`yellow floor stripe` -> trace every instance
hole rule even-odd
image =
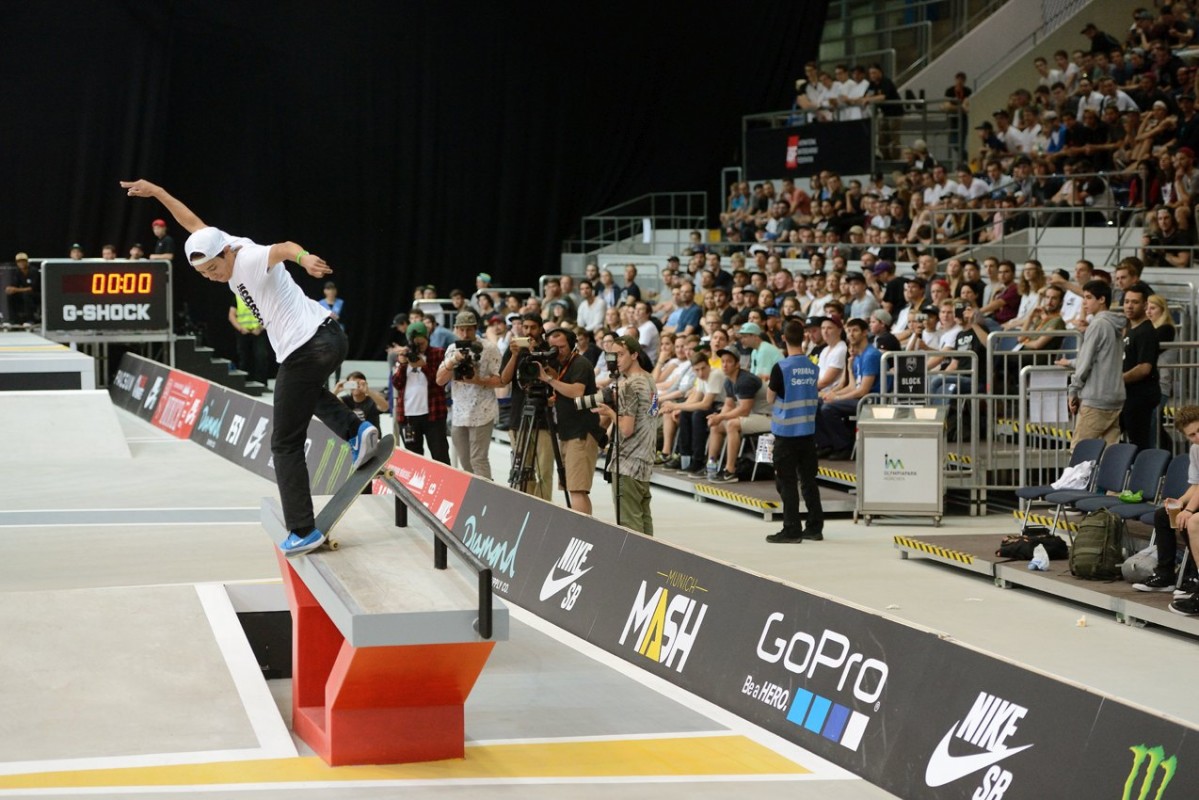
[[[963,552],[937,546],[923,541],[896,535],[893,539],[894,543],[906,547],[966,564],[973,564],[974,556]]]
[[[779,508],[781,504],[779,502],[764,500],[747,495],[703,484],[697,486],[697,491],[702,494],[718,497],[756,508],[771,509]]]
[[[1052,526],[1053,520],[1052,516],[1029,513],[1027,517],[1028,522],[1034,524],[1048,527]],[[1063,530],[1078,531],[1078,524],[1067,520],[1063,517],[1058,520],[1057,524],[1057,528]],[[1024,512],[1017,509],[1012,511],[1015,519],[1023,521],[1026,516]]]
[[[467,746],[465,759],[401,765],[329,767],[317,757],[79,771],[0,776],[0,789],[180,786],[261,783],[387,781],[454,779],[721,775],[808,774],[812,771],[745,737],[732,735],[725,736],[577,742]]]

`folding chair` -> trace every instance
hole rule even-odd
[[[1136,519],[1143,521],[1148,517],[1147,524],[1153,526],[1153,518],[1157,508],[1168,498],[1179,498],[1189,486],[1189,453],[1185,452],[1172,457],[1166,470],[1164,479],[1154,501],[1131,504],[1122,503],[1110,507],[1113,512],[1125,520]],[[1130,477],[1130,489],[1132,481]]]
[[[1118,492],[1124,490],[1129,469],[1137,449],[1136,445],[1128,443],[1119,443],[1108,446],[1104,451],[1098,465],[1094,490],[1067,490],[1051,492],[1044,497],[1045,501],[1056,504],[1051,533],[1056,532],[1056,527],[1065,506],[1072,505],[1085,498],[1104,495],[1109,491]]]
[[[1074,467],[1087,462],[1098,462],[1106,446],[1106,440],[1096,438],[1083,440],[1076,444],[1070,458],[1068,466]],[[1042,499],[1047,495],[1058,490],[1050,484],[1017,488],[1015,494],[1022,501],[1024,516],[1021,533],[1028,527],[1028,518],[1033,502]],[[1094,485],[1095,473],[1089,484]]]
[[[1150,502],[1156,501],[1170,455],[1168,450],[1152,448],[1140,451],[1133,462],[1126,486],[1126,491],[1141,492],[1143,498],[1151,498]],[[1118,507],[1126,505],[1117,497],[1104,494],[1080,499],[1073,504],[1074,508],[1083,512],[1090,512],[1104,508],[1109,509],[1118,514]]]

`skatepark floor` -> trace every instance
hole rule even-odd
[[[504,770],[480,769],[486,758],[389,768],[326,768],[290,731],[290,681],[263,681],[223,587],[274,585],[280,580],[271,542],[257,522],[260,498],[277,494],[272,483],[81,393],[77,403],[42,403],[0,392],[0,435],[10,445],[0,467],[5,499],[0,515],[5,557],[0,562],[0,671],[7,679],[0,695],[0,797],[118,797],[323,798],[418,797],[639,797],[718,798],[751,789],[761,797],[866,800],[890,795],[811,754],[576,639],[513,605],[511,640],[498,646],[465,708],[468,749],[503,760]],[[779,528],[749,513],[655,488],[652,506],[658,538],[938,631],[961,642],[1193,723],[1199,722],[1199,696],[1189,691],[1185,672],[1161,667],[1193,661],[1195,641],[1155,628],[1134,629],[1098,612],[1029,591],[998,589],[987,579],[927,561],[899,559],[891,535],[934,536],[966,532],[1006,533],[1017,525],[1009,515],[947,518],[939,530],[912,520],[881,520],[868,528],[845,517],[829,519],[824,542],[779,547],[763,540]],[[44,441],[62,415],[90,415],[93,426],[67,425],[69,443]],[[593,495],[595,517],[614,519],[608,485],[597,480]],[[493,474],[507,475],[508,448],[492,444]]]

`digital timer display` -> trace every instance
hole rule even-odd
[[[84,274],[71,274],[62,276],[62,290],[64,294],[89,294],[95,296],[118,296],[149,295],[153,292],[154,274],[149,272],[97,272],[90,275]]]
[[[113,335],[171,332],[170,296],[170,263],[162,260],[144,261],[120,260],[116,261],[49,259],[42,264],[42,283],[43,329],[48,332],[78,332],[90,335]]]

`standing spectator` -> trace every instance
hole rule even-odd
[[[395,399],[393,416],[405,448],[423,456],[426,443],[432,458],[446,464],[450,463],[446,426],[448,411],[445,390],[435,379],[445,356],[444,349],[430,346],[428,329],[423,322],[412,322],[407,329],[408,346],[399,352],[396,372],[392,378]]]
[[[72,260],[82,260],[84,257],[84,251],[80,243],[73,243],[70,248],[68,257]]]
[[[872,63],[867,71],[869,82],[866,94],[862,99],[863,104],[880,104],[878,145],[883,159],[894,160],[899,157],[899,129],[904,112],[899,93],[893,81],[884,76],[881,65]]]
[[[475,308],[479,308],[479,298],[485,295],[489,297],[493,305],[498,301],[497,294],[491,291],[492,277],[489,273],[481,272],[477,274],[475,281],[476,289],[470,298],[470,302]]]
[[[323,288],[323,298],[317,302],[327,310],[344,332],[345,326],[342,320],[342,314],[344,306],[344,300],[338,296],[337,287],[333,281],[327,281]],[[339,363],[334,371],[335,381],[341,382],[341,363]]]
[[[140,243],[136,243],[131,245],[128,256],[129,260],[141,260],[145,258],[145,251],[143,247]]]
[[[515,445],[526,402],[526,371],[521,367],[531,351],[544,351],[547,346],[543,333],[543,321],[538,313],[526,313],[520,319],[522,337],[512,339],[501,363],[500,383],[504,386],[512,385],[509,421],[509,438]],[[552,497],[554,459],[551,438],[548,430],[538,430],[535,448],[532,479],[515,488],[549,502]]]
[[[489,460],[489,450],[492,430],[498,417],[498,402],[495,391],[501,384],[499,376],[501,358],[497,347],[489,341],[478,338],[478,320],[474,312],[468,310],[457,313],[454,324],[454,332],[459,339],[447,349],[444,360],[437,370],[435,380],[442,387],[452,380],[451,435],[459,465],[462,470],[489,480],[492,476]],[[474,363],[468,374],[455,374],[469,357]],[[481,350],[475,354],[471,346],[477,342]]]
[[[1057,362],[1061,366],[1074,366],[1074,373],[1067,390],[1069,412],[1077,416],[1072,440],[1074,444],[1089,438],[1102,438],[1110,444],[1117,442],[1120,434],[1120,418],[1126,395],[1122,367],[1123,355],[1122,336],[1127,321],[1123,313],[1109,310],[1111,289],[1103,280],[1090,280],[1083,287],[1083,314],[1090,318],[1075,363],[1062,359]]]
[[[598,404],[602,421],[613,426],[612,436],[617,438],[619,457],[612,480],[613,497],[620,524],[649,536],[653,536],[650,481],[652,474],[657,423],[657,399],[652,380],[638,361],[642,351],[639,341],[629,335],[616,339],[614,347],[619,375],[617,412],[604,403]]]
[[[1090,54],[1108,53],[1121,47],[1120,42],[1111,35],[1098,29],[1094,23],[1087,23],[1081,33],[1086,36],[1091,41]]]
[[[40,293],[41,283],[39,273],[30,268],[28,254],[19,251],[15,257],[17,271],[12,281],[5,289],[13,322],[20,324],[34,323],[40,316]]]
[[[387,400],[381,393],[370,388],[364,374],[358,370],[347,374],[346,380],[337,384],[334,389],[334,394],[362,421],[370,423],[377,428],[381,427],[381,412],[387,411],[389,407]]]
[[[966,83],[967,77],[963,71],[955,74],[953,84],[944,91],[945,100],[942,104],[942,109],[948,116],[948,121],[950,129],[950,146],[957,158],[962,159],[967,157],[964,147],[967,115],[969,114],[971,89]]]
[[[1152,292],[1146,284],[1139,282],[1128,287],[1124,292],[1123,309],[1128,324],[1123,337],[1123,378],[1126,397],[1120,419],[1121,426],[1127,439],[1141,449],[1153,447],[1156,441],[1156,410],[1160,400],[1160,386],[1157,365],[1159,351],[1158,334],[1146,314],[1147,301]]]
[[[167,223],[162,219],[155,219],[152,223],[152,229],[155,239],[154,252],[148,258],[158,260],[164,260],[169,262],[173,260],[175,245],[173,238],[167,234]]]
[[[234,294],[228,317],[230,323],[237,333],[236,350],[238,368],[247,373],[247,380],[265,385],[269,379],[271,354],[268,338],[264,327],[253,311],[240,296]]]
[[[804,352],[804,329],[802,323],[793,320],[786,323],[783,336],[788,355],[771,368],[769,387],[773,406],[771,429],[774,439],[773,461],[776,487],[783,504],[783,529],[765,538],[768,543],[801,543],[804,539],[823,540],[823,511],[818,487],[816,483],[818,464],[816,449],[814,416],[817,404],[817,371]],[[799,503],[801,494],[807,511],[806,526],[800,518]]]
[[[641,287],[636,283],[637,269],[635,265],[630,264],[626,266],[624,274],[625,280],[625,285],[620,291],[620,302],[627,302],[630,297],[635,301],[640,301],[642,297]]]

